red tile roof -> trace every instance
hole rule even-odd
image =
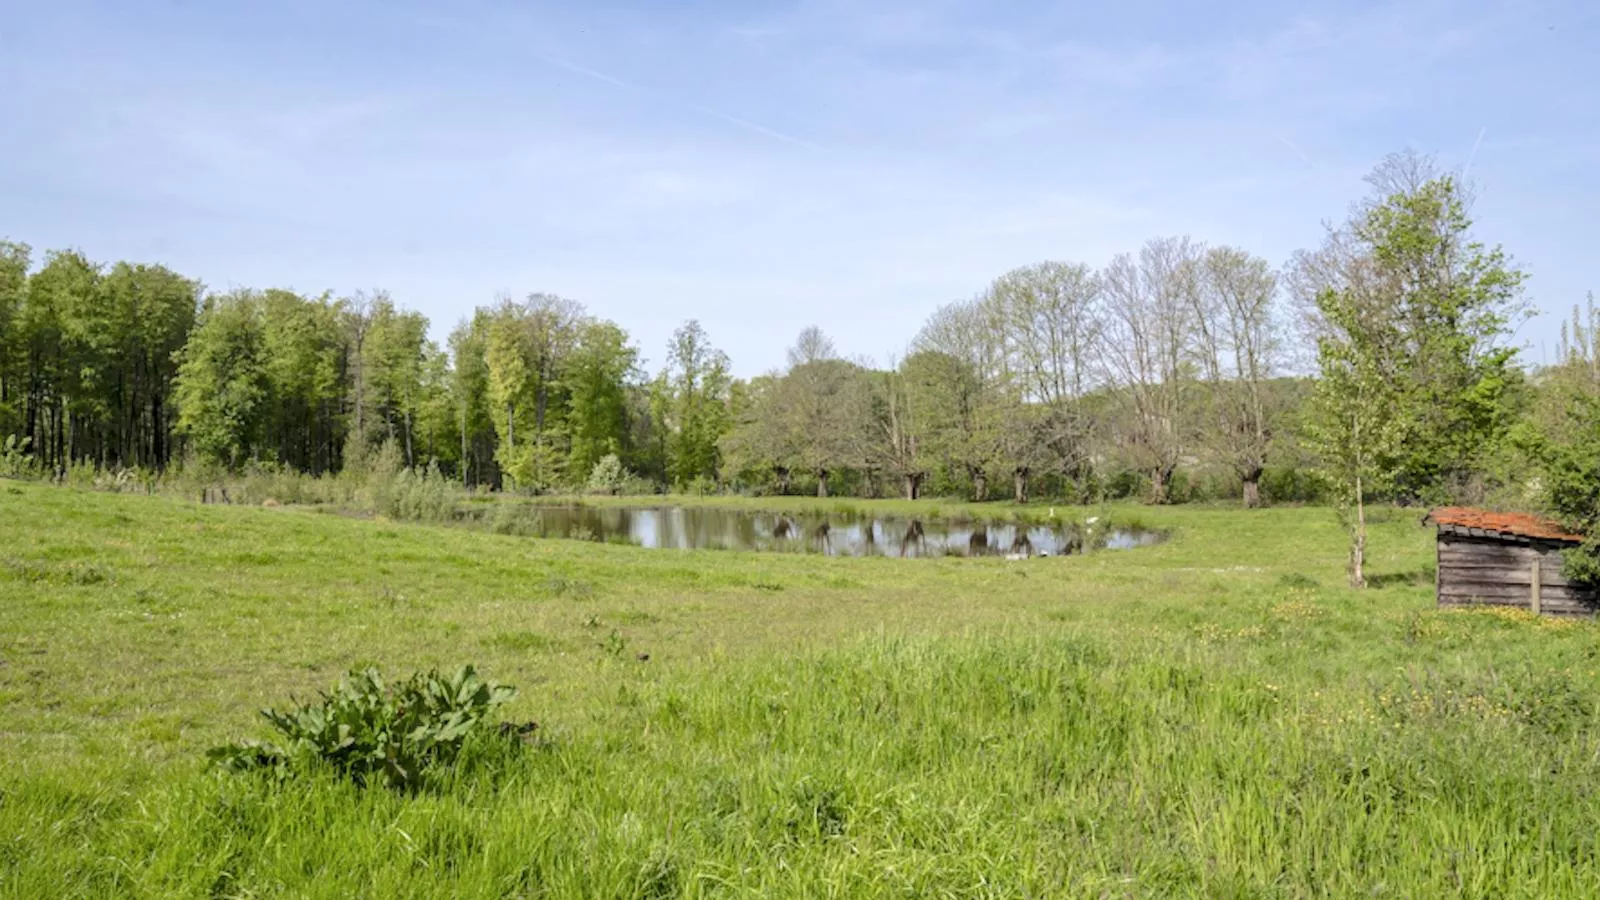
[[[1431,511],[1426,520],[1438,526],[1451,526],[1455,528],[1481,530],[1488,536],[1508,536],[1569,542],[1580,542],[1584,540],[1583,536],[1571,532],[1558,523],[1535,515],[1523,513],[1503,513],[1469,507],[1440,507]]]

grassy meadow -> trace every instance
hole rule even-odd
[[[1162,546],[1020,562],[661,551],[351,517],[305,509],[227,506],[0,481],[0,896],[13,897],[1529,897],[1593,896],[1600,884],[1600,632],[1595,624],[1433,609],[1432,538],[1416,510],[1382,510],[1372,537],[1372,590],[1343,588],[1344,537],[1329,509],[1113,508],[1110,513],[1173,533]],[[466,663],[521,690],[505,714],[541,725],[527,750],[485,756],[414,795],[315,776],[280,782],[208,768],[207,747],[265,733],[257,709],[315,695],[352,667],[374,664],[390,675]]]

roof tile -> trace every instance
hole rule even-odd
[[[1504,513],[1469,507],[1440,507],[1431,511],[1426,520],[1436,525],[1478,529],[1493,533],[1527,538],[1574,542],[1584,541],[1583,536],[1570,531],[1557,522],[1528,513]]]

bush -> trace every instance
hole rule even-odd
[[[20,477],[32,471],[32,457],[29,451],[31,439],[12,434],[0,446],[0,477]]]
[[[617,454],[607,454],[595,464],[589,476],[586,486],[588,492],[614,495],[623,493],[635,479],[626,469]]]
[[[396,520],[438,522],[449,522],[454,519],[457,501],[463,492],[452,480],[444,477],[435,462],[427,468],[403,469],[393,475],[374,480],[373,489],[374,508],[377,512]]]
[[[214,761],[236,771],[267,770],[283,777],[306,765],[323,764],[362,785],[378,774],[391,787],[414,790],[433,769],[454,762],[467,738],[492,726],[488,715],[515,695],[515,689],[480,680],[470,665],[447,677],[434,670],[388,686],[375,668],[352,673],[331,692],[322,693],[320,703],[302,705],[288,714],[268,708],[261,713],[282,738],[283,744],[249,740],[213,748],[207,755]]]

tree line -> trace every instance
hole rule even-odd
[[[214,292],[159,265],[95,264],[74,250],[34,257],[24,244],[0,243],[0,437],[47,472],[73,465],[159,469],[189,461],[328,474],[357,466],[386,444],[411,468],[432,467],[465,485],[531,492],[578,488],[605,471],[653,487],[879,495],[1089,499],[1136,494],[1156,503],[1221,493],[1243,501],[1332,498],[1347,510],[1357,575],[1367,500],[1475,499],[1519,489],[1511,470],[1557,458],[1573,432],[1578,399],[1551,413],[1552,396],[1582,383],[1579,350],[1532,376],[1518,366],[1508,335],[1522,312],[1522,274],[1503,252],[1473,239],[1470,190],[1422,156],[1390,156],[1370,177],[1372,192],[1322,242],[1279,267],[1245,249],[1158,237],[1096,269],[1081,263],[1046,261],[1004,273],[971,298],[936,308],[899,358],[886,365],[843,357],[819,326],[800,333],[781,370],[741,380],[697,321],[674,333],[659,371],[646,372],[626,331],[571,300],[542,293],[480,306],[437,346],[422,315],[399,308],[385,292],[311,296],[280,290]],[[1573,347],[1591,340],[1593,326],[1573,324]]]
[[[1164,500],[1179,463],[1220,460],[1239,478],[1253,504],[1276,417],[1296,390],[1276,381],[1283,355],[1275,317],[1276,277],[1266,262],[1234,248],[1203,248],[1185,239],[1162,239],[1096,273],[1084,265],[1047,262],[1009,272],[977,298],[937,309],[902,359],[887,367],[842,358],[819,327],[801,333],[783,370],[745,380],[732,378],[728,358],[694,320],[673,334],[662,370],[647,374],[625,330],[568,299],[542,293],[481,306],[437,347],[421,314],[401,309],[386,292],[309,296],[277,289],[206,293],[198,282],[159,266],[93,263],[76,251],[49,252],[35,269],[27,245],[0,244],[0,429],[48,472],[72,465],[162,469],[185,457],[231,468],[267,463],[314,475],[340,471],[390,442],[408,467],[433,465],[464,484],[540,492],[583,484],[607,456],[654,485],[858,492],[919,496],[928,486],[986,499],[1002,479],[1019,501],[1041,480],[1057,495],[1089,494],[1094,477],[1110,470],[1140,472]]]

